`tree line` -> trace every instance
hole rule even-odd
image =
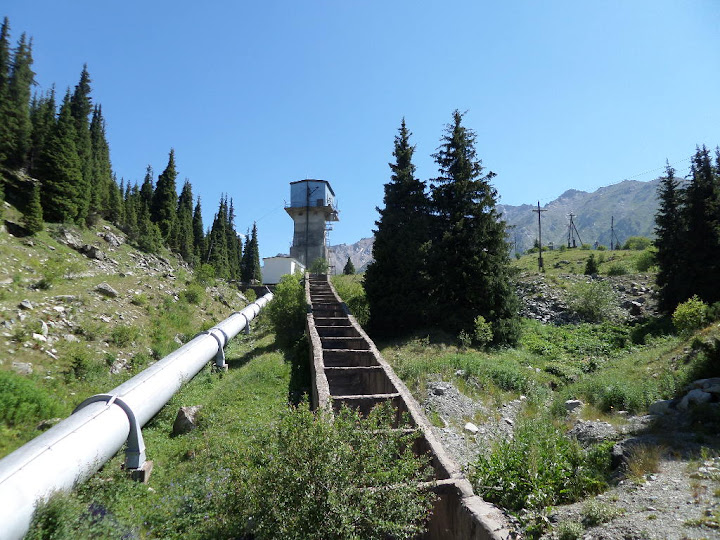
[[[716,149],[714,162],[709,150],[703,146],[698,148],[692,158],[689,179],[677,178],[674,170],[668,163],[665,176],[661,181],[658,191],[659,207],[656,216],[656,258],[658,265],[657,283],[659,287],[659,307],[666,313],[672,313],[677,305],[696,295],[708,304],[720,301],[720,288],[716,282],[720,273],[720,148]]]
[[[519,337],[518,299],[514,291],[505,224],[496,208],[497,192],[490,182],[496,174],[485,171],[475,149],[476,134],[462,124],[463,114],[456,110],[441,139],[441,143],[434,156],[440,175],[426,182],[416,178],[412,160],[415,147],[410,144],[410,133],[403,119],[394,143],[391,180],[384,187],[384,208],[380,209],[373,251],[374,261],[365,272],[364,285],[370,310],[370,330],[380,335],[398,335],[430,327],[439,328],[455,334],[460,332],[497,345],[514,343]]]
[[[0,165],[7,171],[23,170],[34,180],[22,208],[24,225],[33,234],[43,229],[45,221],[90,226],[102,218],[121,228],[127,235],[129,241],[144,251],[157,253],[165,246],[194,266],[201,264],[211,265],[218,277],[249,282],[261,281],[257,226],[246,237],[245,247],[235,228],[236,217],[232,199],[222,194],[211,228],[204,232],[200,198],[194,199],[190,182],[186,179],[178,197],[176,182],[177,174],[174,150],[170,150],[167,166],[155,182],[152,168],[148,166],[142,185],[118,182],[112,171],[105,121],[100,104],[92,104],[90,75],[85,64],[73,92],[68,87],[58,107],[55,86],[43,94],[31,93],[35,75],[32,69],[32,40],[23,33],[13,49],[10,45],[10,22],[5,16],[0,32]],[[5,181],[0,175],[0,200],[4,199]]]

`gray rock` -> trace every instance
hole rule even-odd
[[[103,282],[95,287],[95,291],[108,297],[115,298],[120,294],[107,283]]]
[[[577,439],[580,444],[587,445],[592,444],[609,439],[611,439],[617,435],[617,432],[613,426],[607,422],[595,421],[583,421],[581,420],[570,430],[569,435]]]
[[[651,404],[648,410],[649,414],[661,416],[669,413],[673,404],[673,400],[661,400],[655,402]]]
[[[32,364],[28,362],[12,362],[11,368],[14,372],[23,375],[29,375],[33,373]]]
[[[23,310],[33,310],[34,308],[33,304],[28,300],[26,299],[19,303],[18,307]]]
[[[711,394],[697,388],[692,390],[687,394],[683,397],[677,407],[680,410],[687,410],[691,404],[697,404],[710,402],[712,398]]]
[[[111,232],[106,232],[104,233],[98,233],[98,235],[106,241],[110,246],[114,247],[118,247],[123,243],[121,238],[120,238]]]
[[[180,407],[173,425],[172,435],[175,436],[187,433],[197,428],[198,414],[202,407],[203,406],[190,406],[186,407]]]
[[[101,261],[106,259],[106,256],[102,250],[98,247],[87,244],[83,246],[81,252],[89,258]]]
[[[465,424],[464,429],[469,432],[473,434],[474,434],[478,433],[479,429],[476,425],[470,422],[469,422]]]
[[[44,321],[41,321],[41,332],[40,332],[43,336],[47,337],[49,332],[48,324]]]
[[[61,230],[61,235],[58,240],[62,243],[75,250],[79,250],[83,247],[83,243],[80,238],[71,232],[65,229]]]
[[[585,405],[584,404],[581,400],[574,399],[570,399],[572,400],[567,400],[565,403],[565,407],[568,412],[572,412],[576,409],[581,408]]]

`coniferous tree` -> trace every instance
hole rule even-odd
[[[429,292],[429,284],[427,266],[427,252],[430,231],[429,224],[430,203],[425,191],[425,183],[415,177],[415,166],[412,161],[415,148],[409,141],[411,134],[403,120],[394,141],[394,163],[388,163],[392,172],[390,181],[384,187],[384,209],[377,208],[381,218],[375,223],[377,227],[373,249],[373,261],[365,271],[364,286],[370,308],[370,327],[374,334],[383,335],[397,334],[421,328],[426,322],[425,313]]]
[[[242,281],[246,283],[254,282],[261,283],[262,279],[260,261],[258,240],[256,223],[254,223],[249,239],[246,239],[242,262]]]
[[[228,257],[227,232],[227,208],[225,198],[221,197],[220,204],[208,237],[208,249],[207,262],[215,268],[215,276],[228,279],[230,273]]]
[[[200,262],[204,262],[203,258],[206,254],[205,237],[202,218],[201,200],[199,196],[193,213],[193,247],[196,261]]]
[[[146,173],[138,194],[138,205],[146,208],[149,213],[152,204],[153,196],[155,189],[153,182],[153,169],[149,164],[146,169]]]
[[[70,111],[70,94],[68,90],[62,104],[58,119],[49,136],[39,160],[39,172],[43,180],[41,199],[45,219],[52,222],[72,222],[78,219],[78,200],[82,195],[78,192],[78,188],[82,183],[82,174],[80,162],[75,146],[75,132],[74,123]]]
[[[10,129],[8,120],[9,110],[9,86],[11,65],[10,32],[9,19],[5,16],[0,32],[0,163],[4,163],[8,157],[7,153],[10,148]]]
[[[118,185],[113,180],[112,166],[111,166],[109,145],[107,141],[105,124],[101,106],[97,105],[94,109],[89,129],[91,148],[90,178],[91,186],[91,208],[95,208],[106,217],[109,217],[111,190]]]
[[[56,110],[55,89],[53,85],[46,95],[35,100],[30,112],[32,128],[31,144],[28,161],[28,170],[31,175],[37,174],[37,167],[39,158],[44,150],[46,142],[56,123]]]
[[[346,275],[351,275],[355,274],[356,271],[353,263],[352,262],[350,257],[348,255],[348,257],[345,267],[344,265],[343,274]]]
[[[467,331],[472,334],[475,318],[482,315],[492,326],[494,344],[514,343],[519,338],[518,310],[519,304],[513,288],[509,260],[509,248],[505,236],[505,223],[496,209],[497,192],[489,182],[495,175],[491,171],[485,175],[481,160],[477,158],[474,132],[462,126],[462,114],[456,110],[453,114],[453,122],[448,125],[437,152],[433,156],[439,167],[440,176],[435,178],[431,186],[433,213],[435,217],[433,240],[431,248],[429,271],[432,281],[430,300],[434,324],[451,332]]]
[[[666,313],[671,313],[679,303],[689,297],[689,285],[684,276],[687,263],[687,253],[685,243],[685,226],[682,205],[683,190],[680,182],[675,176],[675,170],[667,163],[666,168],[666,176],[662,179],[658,189],[659,208],[655,216],[655,227],[656,239],[654,243],[656,248],[656,258],[658,265],[656,280],[659,287],[659,308]]]
[[[108,191],[108,202],[106,214],[109,221],[119,227],[124,221],[123,186],[118,184],[115,174],[113,174]]]
[[[717,277],[720,273],[720,171],[716,171],[711,159],[709,150],[704,146],[697,150],[692,160],[691,171],[692,178],[685,191],[684,221],[687,227],[686,246],[688,256],[686,262],[688,271],[686,275],[687,281],[690,285],[690,290],[684,292],[682,301],[695,294],[708,303],[712,303],[720,300],[720,288],[717,284]]]
[[[4,180],[2,174],[0,174],[0,219],[2,219],[4,208],[5,197]]]
[[[123,210],[123,229],[127,234],[129,239],[134,242],[137,240],[138,232],[138,209],[141,207],[139,190],[136,184],[132,189],[129,183],[125,187]]]
[[[137,238],[136,242],[139,248],[144,251],[150,253],[159,253],[163,243],[162,236],[158,226],[151,220],[149,211],[143,206],[139,206],[137,230],[138,230]]]
[[[6,163],[12,167],[22,167],[26,165],[31,142],[32,125],[30,119],[30,97],[35,74],[32,70],[32,40],[28,41],[26,35],[23,33],[14,52],[13,59],[8,81],[6,94],[0,104],[0,155],[5,156]]]
[[[153,221],[159,226],[163,239],[169,243],[170,239],[170,234],[173,228],[176,217],[177,203],[178,196],[177,195],[176,184],[177,172],[175,162],[174,149],[170,149],[168,164],[164,171],[159,175],[156,187],[153,195],[150,214]]]
[[[193,200],[192,187],[188,179],[186,179],[180,195],[178,199],[177,218],[175,227],[177,232],[174,239],[175,244],[174,248],[186,262],[193,263],[194,256],[193,217]]]
[[[242,251],[242,241],[236,231],[235,226],[235,212],[232,198],[229,205],[227,229],[226,230],[228,237],[228,258],[230,278],[234,280],[241,280],[242,276],[241,265],[243,252]]]
[[[29,200],[28,201],[23,210],[23,226],[33,235],[43,230],[44,227],[43,214],[40,198],[40,186],[38,182],[33,181]]]
[[[91,209],[94,215],[99,207],[95,205],[100,199],[92,193],[98,188],[93,178],[92,147],[89,125],[89,116],[92,110],[90,79],[87,68],[84,64],[79,81],[70,100],[70,109],[75,127],[75,144],[81,166],[82,176],[81,181],[77,188],[78,194],[78,222],[87,222],[90,218]]]

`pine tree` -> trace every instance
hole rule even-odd
[[[136,184],[132,189],[129,183],[125,187],[123,207],[123,229],[131,242],[136,242],[138,234],[138,208],[141,207],[139,190]]]
[[[175,245],[174,248],[186,262],[193,263],[194,256],[193,217],[193,200],[192,187],[188,179],[186,179],[178,201],[176,227],[176,232],[174,241]]]
[[[666,168],[666,176],[662,179],[658,189],[659,206],[655,218],[655,228],[656,238],[655,242],[658,271],[656,278],[659,289],[659,308],[666,313],[671,313],[680,302],[690,297],[689,286],[684,276],[688,261],[685,243],[686,231],[682,209],[683,190],[679,181],[675,176],[675,170],[667,163]]]
[[[78,217],[78,200],[81,196],[77,189],[82,183],[82,175],[80,163],[75,146],[75,133],[74,122],[70,113],[70,95],[68,90],[60,110],[58,119],[45,145],[44,151],[40,157],[39,170],[43,182],[41,198],[45,220],[53,222],[74,222]]]
[[[439,167],[440,176],[434,180],[431,186],[433,212],[435,216],[433,242],[431,247],[429,272],[432,279],[430,301],[434,324],[451,332],[466,331],[472,333],[476,316],[482,316],[493,326],[493,342],[497,344],[514,343],[520,335],[517,312],[519,304],[513,289],[509,259],[509,247],[505,238],[505,225],[496,209],[497,192],[489,182],[495,175],[491,172],[484,174],[481,160],[477,158],[475,147],[475,133],[462,125],[462,114],[456,110],[453,114],[453,122],[448,125],[437,152],[433,156]]]
[[[142,206],[150,212],[150,209],[152,204],[153,196],[155,189],[153,181],[153,168],[148,164],[143,182],[139,190],[138,199],[138,205]]]
[[[97,105],[94,109],[89,129],[91,148],[91,172],[90,176],[91,188],[91,207],[104,216],[109,218],[111,190],[116,186],[113,177],[109,146],[106,136],[106,129],[101,106]]]
[[[594,275],[599,273],[598,263],[595,258],[595,255],[591,253],[586,261],[586,264],[584,272],[585,275]]]
[[[15,49],[5,97],[0,103],[0,155],[4,155],[6,163],[12,167],[22,167],[26,165],[30,148],[32,127],[30,119],[30,108],[31,88],[34,82],[34,73],[31,67],[33,62],[32,55],[32,41],[28,42],[25,34],[23,33]]]
[[[108,191],[108,201],[106,214],[109,221],[119,227],[124,221],[123,188],[121,180],[121,185],[118,185],[116,176],[113,174]]]
[[[199,196],[193,213],[193,247],[196,261],[200,262],[204,262],[203,258],[206,253],[205,236],[203,227],[201,203],[200,197]]]
[[[137,244],[140,249],[149,253],[159,253],[162,247],[163,241],[159,228],[150,218],[150,213],[144,206],[139,206],[138,223],[137,228],[138,232],[137,239]]]
[[[346,275],[354,275],[356,271],[353,263],[352,262],[350,257],[348,255],[348,258],[345,267],[344,265],[343,274]]]
[[[46,142],[56,123],[56,110],[55,89],[53,85],[46,95],[35,100],[30,112],[32,128],[31,145],[29,155],[29,165],[28,170],[31,175],[36,175],[37,171],[38,161],[44,150]]]
[[[0,163],[4,163],[7,158],[8,145],[10,136],[7,116],[9,113],[8,109],[9,105],[8,99],[11,63],[10,40],[10,27],[8,17],[4,17],[3,24],[0,30]]]
[[[388,163],[392,172],[390,180],[384,187],[384,209],[377,208],[381,218],[375,223],[377,227],[373,249],[373,261],[365,271],[364,286],[370,309],[370,327],[373,333],[379,335],[398,334],[420,328],[426,323],[425,315],[429,292],[429,284],[427,266],[427,252],[430,231],[429,224],[430,202],[425,192],[426,184],[415,177],[415,166],[412,161],[415,148],[409,141],[411,134],[403,120],[394,141],[394,163]]]
[[[228,249],[228,261],[230,278],[234,280],[241,280],[242,274],[241,270],[242,252],[242,242],[237,233],[235,227],[235,212],[232,198],[229,205],[228,221],[226,229]],[[227,197],[226,204],[227,206]]]
[[[242,281],[246,283],[261,283],[262,281],[259,251],[257,229],[256,223],[254,223],[249,240],[246,240],[242,263]]]
[[[82,171],[81,180],[77,188],[78,194],[78,223],[89,222],[91,210],[94,215],[97,211],[99,198],[93,195],[93,190],[98,189],[93,177],[92,146],[89,125],[89,116],[92,110],[90,79],[87,68],[84,64],[79,81],[70,100],[70,111],[75,125],[75,144]]]
[[[713,165],[708,149],[704,146],[697,150],[692,160],[691,171],[692,178],[685,191],[684,222],[688,228],[685,243],[688,255],[685,262],[687,268],[686,279],[690,290],[681,291],[682,301],[695,294],[709,304],[720,300],[720,289],[717,285],[717,277],[720,273],[720,173]]]
[[[176,218],[177,200],[176,180],[177,176],[175,161],[174,149],[170,149],[168,163],[164,171],[159,176],[152,200],[150,212],[151,218],[159,227],[163,238],[165,242],[169,242],[170,238],[170,234]]]
[[[208,247],[207,262],[215,268],[215,276],[222,278],[229,279],[230,272],[228,258],[227,233],[227,208],[225,198],[221,197],[218,210],[208,237]]]
[[[23,210],[23,226],[33,235],[43,230],[44,226],[42,206],[40,200],[40,186],[38,182],[32,181],[32,188],[29,199]]]

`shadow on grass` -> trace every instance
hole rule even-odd
[[[238,369],[245,365],[255,358],[274,352],[278,350],[276,343],[272,343],[267,345],[259,347],[256,347],[240,356],[233,358],[226,357],[225,361],[228,366],[228,369]]]

